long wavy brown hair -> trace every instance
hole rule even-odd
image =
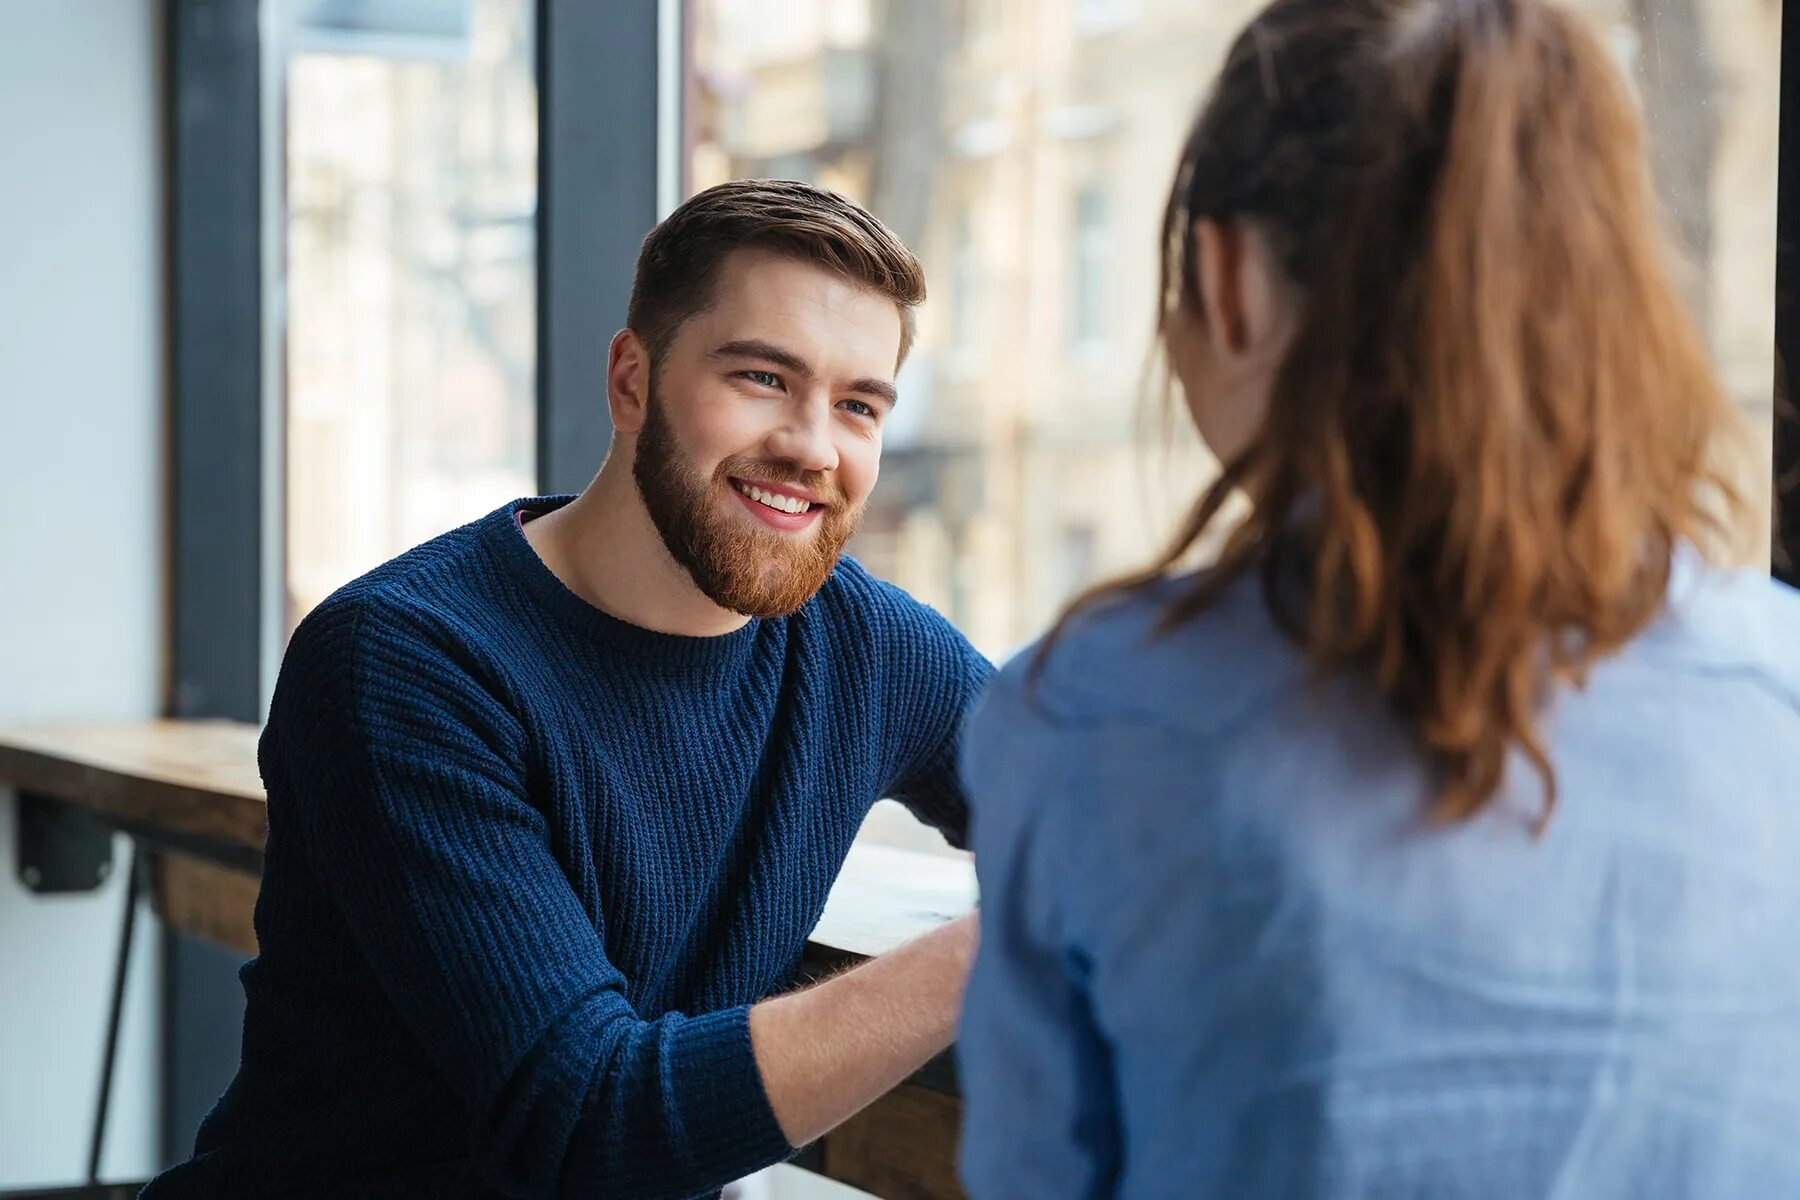
[[[1438,774],[1437,817],[1465,819],[1492,801],[1515,747],[1543,776],[1545,820],[1556,804],[1556,778],[1539,724],[1549,697],[1641,632],[1664,605],[1676,547],[1687,542],[1716,554],[1742,537],[1743,501],[1723,451],[1742,435],[1671,275],[1676,262],[1654,199],[1635,102],[1604,46],[1581,18],[1542,0],[1275,0],[1239,36],[1185,144],[1164,219],[1160,335],[1203,307],[1196,285],[1196,220],[1256,222],[1300,298],[1299,330],[1274,380],[1265,426],[1204,493],[1166,552],[1143,571],[1090,592],[1064,616],[1167,575],[1205,535],[1229,526],[1227,500],[1241,492],[1249,511],[1166,614],[1165,629],[1196,618],[1239,577],[1256,572],[1273,616],[1320,670],[1363,669],[1416,736]]]

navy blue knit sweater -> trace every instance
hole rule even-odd
[[[801,612],[712,639],[656,634],[611,618],[575,597],[542,563],[515,524],[515,508],[549,510],[562,500],[521,501],[409,552],[341,590],[305,620],[288,649],[260,750],[271,824],[256,924],[262,954],[242,971],[247,1001],[240,1074],[199,1131],[194,1159],[152,1183],[145,1197],[682,1197],[703,1193],[788,1155],[751,1053],[747,1005],[787,986],[860,821],[876,798],[894,796],[961,845],[967,816],[954,769],[961,718],[991,668],[942,618],[847,560]]]

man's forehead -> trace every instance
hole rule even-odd
[[[695,347],[701,354],[730,341],[761,341],[779,345],[805,357],[820,371],[840,369],[857,374],[877,374],[891,379],[902,335],[902,319],[893,299],[820,266],[793,257],[756,249],[739,249],[726,258],[715,280],[710,306],[692,320],[690,330],[708,344]]]

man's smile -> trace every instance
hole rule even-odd
[[[737,498],[751,514],[774,529],[785,532],[796,532],[813,527],[827,506],[812,493],[794,486],[732,477],[729,481]]]

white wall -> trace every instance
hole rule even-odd
[[[157,711],[163,667],[163,329],[158,5],[151,0],[0,0],[0,724],[145,717]],[[0,796],[0,1188],[78,1181],[85,1171],[127,852],[120,844],[114,877],[99,893],[63,898],[36,898],[16,881],[14,803]],[[141,923],[102,1173],[108,1178],[141,1177],[156,1166],[155,936]]]

